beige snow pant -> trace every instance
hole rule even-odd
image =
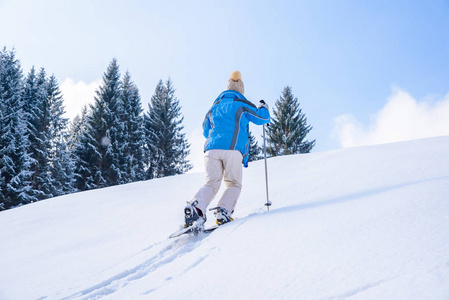
[[[223,177],[225,182],[226,188],[217,206],[225,208],[229,213],[233,212],[240,194],[242,185],[242,155],[240,151],[236,150],[210,150],[205,152],[205,160],[206,182],[204,186],[200,188],[193,198],[192,203],[196,200],[198,203],[197,207],[205,214],[208,206],[214,198],[220,187]]]

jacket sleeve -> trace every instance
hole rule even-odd
[[[205,138],[208,138],[209,136],[209,132],[211,128],[211,123],[209,118],[210,112],[208,112],[205,117],[204,121],[203,122],[203,134]]]
[[[251,107],[246,108],[246,116],[248,120],[257,125],[262,125],[270,122],[270,114],[268,110],[264,106],[259,109]]]

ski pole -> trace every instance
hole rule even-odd
[[[267,164],[267,162],[266,146],[265,127],[265,123],[263,126],[263,143],[264,153],[265,169],[265,173],[266,189],[266,193],[267,201],[265,204],[266,207],[267,205],[267,211],[269,211],[269,208],[272,204],[270,200],[269,202],[268,184]],[[268,127],[268,124],[267,125]]]

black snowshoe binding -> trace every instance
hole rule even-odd
[[[196,201],[192,202],[194,203],[187,202],[187,204],[184,210],[185,216],[185,228],[190,227],[194,225],[198,225],[200,226],[205,223],[206,219],[206,216],[195,206],[199,203]]]

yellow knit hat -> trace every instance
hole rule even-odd
[[[240,71],[235,71],[231,73],[230,78],[231,80],[236,81],[241,80],[242,76],[241,78],[241,74]]]
[[[242,94],[243,96],[244,92],[244,85],[242,80],[241,79],[242,77],[240,72],[239,71],[235,71],[231,73],[231,74],[227,84],[227,90],[233,90],[238,92]]]

